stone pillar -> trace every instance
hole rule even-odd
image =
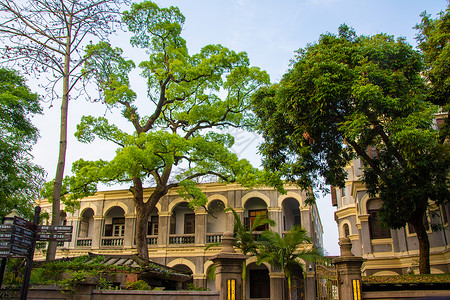
[[[282,272],[278,271],[279,272],[271,272],[269,273],[270,281],[270,299],[285,299],[284,296],[284,291],[285,281],[284,283],[285,278],[284,274]]]
[[[101,244],[101,238],[103,234],[103,229],[104,217],[100,215],[101,216],[94,216],[94,222],[92,240],[92,244],[91,249],[99,249]]]
[[[283,232],[282,219],[282,212],[281,208],[277,207],[269,207],[268,210],[268,217],[273,220],[275,221],[275,223],[279,226],[271,227],[271,231],[272,230],[280,234],[280,236]]]
[[[170,222],[171,212],[166,211],[168,212],[159,212],[159,222],[158,227],[159,225],[158,232],[158,238],[157,242],[158,246],[164,246],[168,245],[169,240],[168,239],[170,232],[169,233],[170,227]]]
[[[369,216],[368,214],[366,215],[359,215],[358,217],[361,224],[361,232],[360,236],[362,239],[363,254],[367,254],[372,253],[372,249],[370,239],[370,232],[368,218],[369,220]]]
[[[316,291],[315,272],[311,270],[313,269],[308,267],[308,271],[306,271],[306,275],[304,279],[305,295],[305,299],[316,299]]]
[[[230,299],[241,300],[242,286],[242,270],[243,262],[246,260],[247,256],[236,253],[233,247],[234,243],[233,232],[228,231],[223,234],[222,242],[223,247],[220,253],[212,257],[212,260],[216,267],[216,288],[220,293],[219,300],[225,300]],[[228,297],[229,294],[233,294],[235,296]]]
[[[135,230],[135,225],[136,215],[134,214],[125,214],[125,228],[123,245],[125,249],[129,249],[133,248],[134,244]]]
[[[350,239],[346,237],[340,238],[340,242],[341,256],[333,260],[333,262],[336,266],[338,275],[338,285],[339,299],[342,300],[352,299],[357,300],[361,300],[362,298],[361,289],[362,285],[361,274],[361,266],[364,261],[363,257],[356,257],[352,254],[351,249],[352,245]]]
[[[82,218],[75,217],[71,217],[67,219],[69,220],[68,221],[72,227],[72,238],[70,242],[69,241],[68,246],[70,249],[74,249],[76,246],[76,241],[78,237],[79,228],[80,224]]]
[[[207,220],[207,213],[204,208],[202,209],[198,209],[195,213],[195,244],[199,246],[203,246],[206,245],[206,240]]]

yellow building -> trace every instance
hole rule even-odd
[[[188,203],[177,194],[176,190],[172,190],[160,200],[148,220],[148,237],[149,256],[152,261],[192,273],[195,285],[215,290],[214,282],[207,277],[208,268],[212,265],[211,257],[219,252],[222,247],[216,246],[205,250],[208,244],[220,242],[224,231],[233,231],[234,219],[232,212],[224,212],[224,207],[232,207],[246,224],[251,224],[259,213],[266,214],[278,224],[271,229],[281,234],[290,229],[296,224],[301,224],[307,231],[317,247],[322,248],[322,226],[316,205],[308,205],[304,203],[306,196],[301,190],[292,186],[286,186],[287,194],[281,194],[272,188],[260,188],[249,190],[235,184],[208,183],[199,185],[209,200],[206,206],[195,210],[189,208]],[[81,200],[80,209],[72,214],[68,213],[61,216],[64,224],[73,226],[72,241],[59,246],[57,252],[57,257],[67,257],[83,255],[89,252],[100,254],[136,254],[135,235],[136,214],[132,194],[127,190],[102,191]],[[256,265],[254,256],[247,260],[248,271],[247,294],[251,298],[268,298],[271,289],[277,288],[271,279],[282,276],[279,270],[274,270],[269,264]],[[298,281],[299,293],[315,292],[314,278],[303,290],[303,281]],[[51,212],[51,203],[40,203],[43,211]],[[149,195],[152,189],[147,189],[144,195]],[[311,270],[313,266],[307,265],[305,270]]]
[[[412,226],[407,226],[397,230],[384,228],[377,223],[377,210],[382,206],[379,199],[370,197],[363,182],[359,179],[362,175],[361,161],[356,158],[347,168],[348,178],[344,189],[335,189],[332,195],[333,206],[336,206],[335,219],[338,225],[340,237],[348,236],[352,242],[352,251],[355,256],[362,256],[366,261],[363,265],[362,270],[365,275],[391,275],[406,274],[414,272],[418,274],[418,263],[419,247],[417,237]],[[431,205],[428,215],[427,220],[424,220],[428,227],[428,235],[430,243],[430,254],[431,273],[450,273],[450,250],[449,246],[450,234],[448,219],[450,215],[450,205],[440,207]],[[432,224],[444,229],[439,231],[431,231]]]

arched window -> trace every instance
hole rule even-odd
[[[368,211],[369,217],[369,221],[370,235],[371,239],[373,239],[390,238],[391,236],[390,229],[385,227],[380,223],[378,215],[378,210],[370,210]]]
[[[344,237],[348,237],[350,234],[349,228],[348,224],[344,224],[343,229],[344,233]]]

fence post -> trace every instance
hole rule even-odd
[[[216,288],[220,293],[219,300],[241,300],[242,284],[242,272],[243,264],[248,256],[236,253],[233,247],[234,243],[233,232],[225,232],[222,239],[223,247],[220,253],[212,257],[211,259],[216,267]]]
[[[336,266],[338,275],[338,282],[339,300],[346,300],[350,299],[357,300],[361,300],[362,298],[361,290],[362,285],[361,276],[361,266],[364,261],[363,257],[356,257],[352,254],[351,250],[352,244],[348,237],[343,237],[345,238],[340,238],[340,242],[341,256],[333,260],[333,262]]]

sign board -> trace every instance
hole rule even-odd
[[[26,228],[30,230],[35,230],[36,226],[34,223],[19,217],[15,216],[14,219],[13,224],[19,226]]]
[[[72,235],[70,234],[63,234],[45,233],[38,233],[37,236],[36,240],[39,241],[53,241],[66,242],[70,242],[72,238]]]
[[[37,231],[39,233],[56,233],[60,234],[67,233],[72,233],[73,227],[74,226],[58,226],[48,225],[44,225],[42,226],[38,226]]]
[[[28,257],[30,254],[30,250],[32,249],[28,248],[20,247],[16,245],[12,244],[11,247],[10,252],[12,257]]]
[[[12,235],[11,244],[22,248],[28,249],[33,246],[33,240],[31,239],[27,239],[17,235]]]
[[[24,239],[33,240],[34,233],[35,232],[26,228],[15,226],[14,225],[12,232],[13,235],[17,235],[23,237]]]
[[[0,224],[0,233],[11,233],[12,231],[12,225],[8,224]]]

